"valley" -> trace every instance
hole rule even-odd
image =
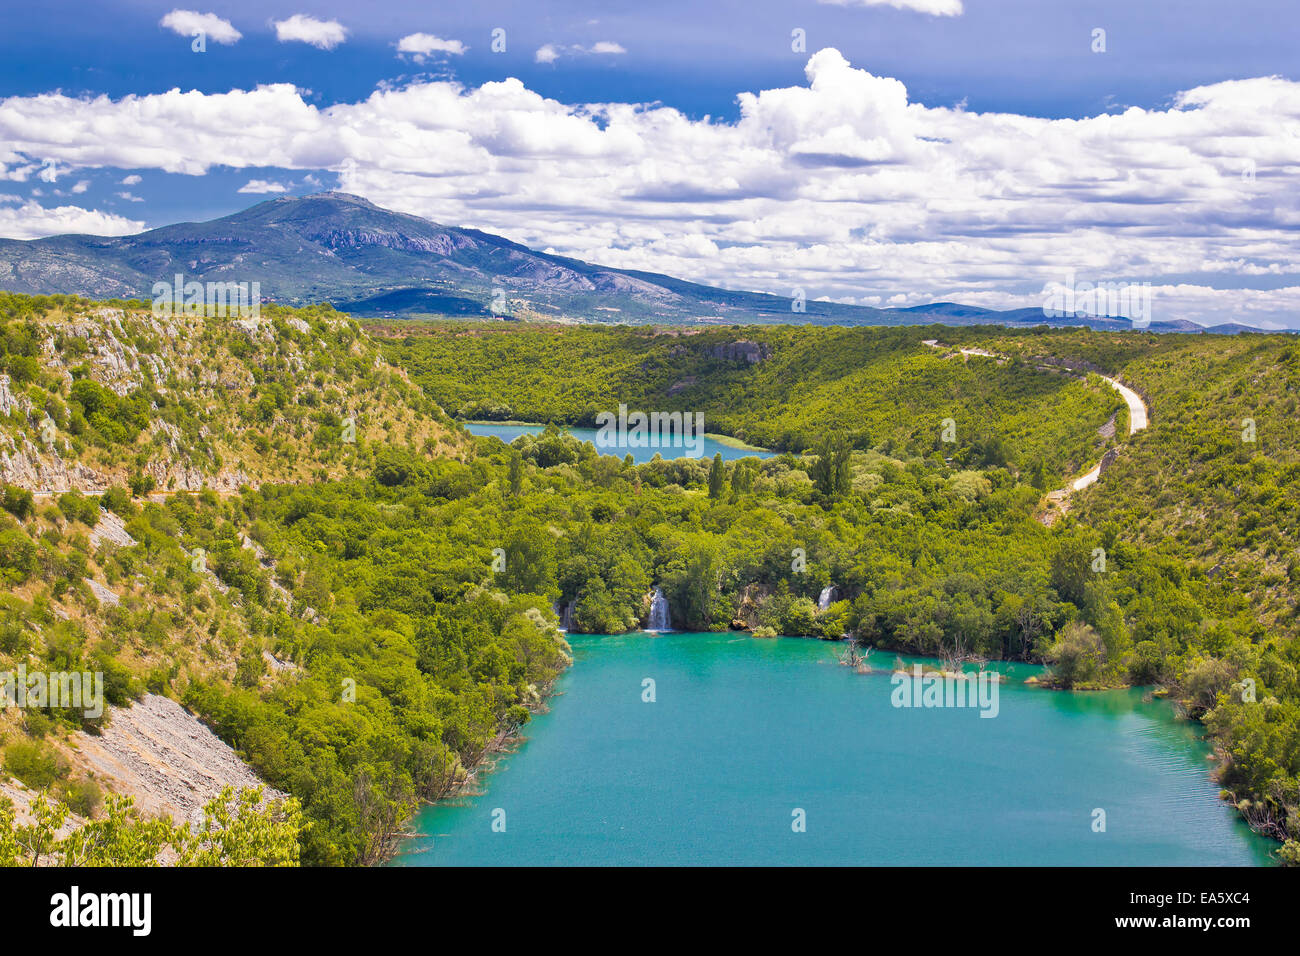
[[[393,858],[422,804],[476,794],[500,753],[519,746],[537,716],[570,703],[549,698],[583,654],[644,639],[647,626],[750,642],[807,637],[814,656],[832,665],[845,637],[874,660],[916,656],[942,668],[1009,667],[1035,678],[1009,700],[1155,692],[1158,706],[1204,723],[1226,799],[1265,837],[1264,859],[1294,859],[1296,608],[1283,563],[1295,529],[1281,497],[1259,499],[1271,522],[1226,524],[1215,483],[1225,467],[1292,480],[1297,445],[1285,417],[1296,346],[1288,336],[1189,336],[1036,329],[746,327],[709,331],[436,323],[364,327],[329,308],[267,309],[257,321],[188,317],[185,335],[173,335],[140,303],[9,296],[4,330],[6,390],[1,646],[8,667],[102,670],[110,709],[98,722],[62,708],[3,712],[5,773],[91,817],[122,794],[153,808],[147,788],[85,737],[131,726],[133,709],[169,698],[202,720],[279,802],[246,812],[239,826],[309,824],[291,832],[303,864],[373,864]],[[580,429],[619,407],[702,414],[711,431],[772,451],[685,458],[604,454],[558,427],[476,438],[461,420],[533,421]],[[1208,414],[1187,385],[1235,396],[1215,458],[1186,445],[1187,417]],[[1185,495],[1219,534],[1167,533],[1179,515],[1158,483],[1172,466],[1189,475]],[[1072,482],[1069,511],[1044,524],[1045,500]],[[1151,405],[1147,428],[1115,383],[1130,383]],[[1255,419],[1255,447],[1228,445],[1245,416]]]

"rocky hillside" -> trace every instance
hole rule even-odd
[[[117,484],[138,494],[209,489],[225,492],[267,481],[286,482],[335,477],[348,473],[370,440],[398,440],[435,452],[453,449],[458,440],[440,424],[442,413],[380,356],[351,320],[327,307],[298,311],[269,307],[257,318],[213,318],[200,315],[156,315],[138,304],[106,306],[66,297],[46,298],[0,295],[0,482],[41,493],[98,492]]]
[[[167,814],[178,822],[200,819],[201,809],[227,785],[239,789],[262,785],[258,777],[231,748],[178,703],[158,694],[148,694],[128,708],[115,708],[107,727],[99,734],[78,733],[70,742],[75,766],[90,776],[109,782],[115,791],[134,794],[137,808],[148,814]],[[263,792],[267,799],[280,799],[286,795],[269,787]]]
[[[301,668],[286,658],[285,635],[322,620],[312,605],[327,601],[300,555],[268,554],[257,519],[231,504],[240,488],[297,484],[370,473],[376,448],[396,445],[428,457],[460,454],[463,438],[437,407],[385,360],[351,320],[327,307],[297,311],[272,307],[251,319],[157,315],[135,302],[93,303],[69,297],[0,296],[0,654],[0,675],[84,673],[102,677],[103,713],[59,704],[0,707],[0,796],[14,803],[20,822],[37,791],[54,795],[72,809],[74,822],[95,818],[107,793],[132,795],[139,811],[188,821],[225,786],[256,786],[260,776],[178,701],[192,684],[267,692],[294,684]]]

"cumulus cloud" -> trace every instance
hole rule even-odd
[[[819,0],[820,3],[841,6],[862,6],[867,7],[886,6],[902,10],[910,10],[936,16],[957,16],[963,13],[963,0]]]
[[[408,54],[418,63],[422,63],[428,58],[436,54],[455,55],[463,55],[468,48],[462,41],[455,39],[444,39],[434,35],[423,33],[415,33],[403,37],[398,41],[397,50],[399,54]]]
[[[120,185],[129,186],[137,185],[142,182],[142,177],[137,174],[132,174],[125,177],[120,181]]]
[[[213,94],[174,91],[144,96],[77,98],[56,93],[0,100],[0,178],[18,179],[52,160],[61,169],[154,169],[197,176],[218,165],[254,171],[330,171],[342,188],[394,209],[454,224],[470,224],[532,246],[616,267],[662,272],[729,287],[880,304],[902,294],[910,303],[1000,295],[1040,302],[1042,286],[1073,271],[1080,281],[1148,281],[1164,290],[1156,301],[1156,318],[1193,317],[1214,323],[1241,316],[1262,322],[1282,298],[1267,285],[1285,285],[1300,261],[1300,83],[1274,77],[1234,80],[1182,91],[1167,107],[1066,120],[973,111],[912,103],[904,83],[852,66],[834,49],[809,57],[804,84],[740,95],[738,120],[693,119],[670,107],[629,103],[567,104],[542,96],[514,78],[469,88],[448,80],[422,81],[320,109],[289,83]]]
[[[534,59],[537,63],[548,64],[553,63],[564,56],[599,55],[604,56],[626,54],[627,50],[619,43],[612,41],[598,41],[590,46],[585,46],[578,44],[567,45],[545,44],[536,51]]]
[[[273,22],[279,42],[303,42],[323,50],[332,50],[344,42],[349,31],[336,20],[323,21],[304,14],[295,14],[287,19]]]
[[[259,179],[252,179],[243,186],[239,188],[238,192],[242,194],[264,194],[283,193],[287,191],[287,187],[279,182],[270,181]]]
[[[32,200],[20,206],[0,206],[0,236],[15,239],[30,239],[63,234],[128,235],[140,232],[145,227],[143,222],[76,206],[43,207]]]
[[[219,44],[232,45],[241,39],[242,35],[229,21],[211,13],[201,13],[189,10],[174,9],[162,18],[159,25],[183,36],[190,37],[200,33]]]

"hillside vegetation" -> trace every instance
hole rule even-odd
[[[1300,815],[1300,651],[1297,600],[1300,427],[1296,419],[1300,345],[1293,336],[1108,334],[1077,330],[740,328],[691,336],[626,329],[519,329],[443,324],[426,327],[384,326],[388,353],[460,416],[590,422],[593,410],[621,401],[648,409],[704,410],[711,428],[775,447],[814,449],[826,457],[825,436],[843,435],[855,448],[851,500],[869,505],[873,523],[880,521],[898,470],[886,461],[871,479],[872,463],[893,455],[922,490],[934,482],[965,483],[952,469],[973,466],[995,491],[954,519],[930,504],[908,507],[897,541],[875,528],[848,553],[887,552],[854,571],[852,559],[830,562],[829,576],[851,599],[846,628],[863,640],[930,653],[1022,653],[1054,663],[1052,680],[1065,686],[1156,685],[1215,733],[1226,794],[1260,830],[1289,842],[1283,857],[1296,860]],[[1055,485],[1108,444],[1119,452],[1102,480],[1072,498],[1069,517],[1041,535],[1027,519],[1045,510],[1034,492]],[[1147,399],[1152,426],[1132,437],[1114,392],[1098,396],[1077,376],[1043,370],[1050,367],[1097,371],[1123,380]],[[955,451],[935,442],[932,422],[954,407],[959,437]],[[945,345],[986,350],[1008,358],[957,360],[950,349],[924,350],[922,340],[939,338]],[[1114,439],[1099,442],[1093,427],[1116,412]],[[947,561],[981,527],[993,532],[983,543]],[[1036,573],[1017,572],[1015,555],[1024,551]],[[834,524],[836,542],[855,541],[843,524]]]
[[[143,303],[93,303],[71,297],[29,297],[0,293],[0,480],[35,491],[100,491],[112,485],[127,486],[136,494],[210,488],[229,492],[248,482],[313,480],[345,474],[355,465],[359,443],[391,440],[420,446],[432,455],[451,438],[441,411],[384,360],[352,320],[326,307],[294,311],[268,306],[260,319],[220,319],[194,315],[154,316]]]
[[[946,345],[980,346],[1009,358],[968,358],[895,330],[747,329],[676,336],[612,329],[507,333],[449,324],[415,329],[382,345],[389,362],[375,365],[375,344],[336,312],[312,310],[265,315],[241,356],[243,331],[201,325],[250,388],[202,395],[221,460],[243,449],[246,478],[229,491],[143,496],[117,484],[102,493],[34,497],[13,483],[1,489],[0,570],[7,584],[0,623],[0,668],[102,669],[115,704],[148,690],[182,700],[270,784],[301,803],[301,862],[348,865],[384,860],[416,805],[471,784],[484,758],[522,732],[571,658],[554,607],[567,608],[574,630],[611,634],[644,626],[655,586],[664,590],[677,628],[811,636],[939,657],[949,666],[995,657],[1048,663],[1051,685],[1079,689],[1155,684],[1216,734],[1226,792],[1257,827],[1280,840],[1280,859],[1300,861],[1300,660],[1284,593],[1258,559],[1259,601],[1208,562],[1227,560],[1165,534],[1176,499],[1150,490],[1139,469],[1183,466],[1191,500],[1213,505],[1214,441],[1200,465],[1179,437],[1207,426],[1194,393],[1159,399],[1157,372],[1231,391],[1247,369],[1288,363],[1290,340],[1149,337],[928,330]],[[593,407],[704,410],[709,423],[784,446],[777,457],[631,463],[552,430],[507,444],[461,433],[437,406],[449,400],[459,412],[582,422]],[[59,454],[85,453],[97,470],[129,480],[150,470],[142,437],[189,386],[177,376],[155,402],[147,378],[118,397],[147,410],[130,445],[93,438],[106,429],[72,390],[79,381],[52,352],[18,347],[4,353],[33,359],[24,388],[60,396]],[[68,742],[95,723],[74,712],[29,708],[3,715],[5,771],[97,820],[106,812]],[[296,322],[311,323],[334,368],[355,353],[366,363],[336,383],[290,377],[283,414],[267,431],[291,443],[260,455],[245,432],[265,392],[255,378],[308,343],[280,336]],[[383,398],[352,443],[314,440],[326,428],[300,399],[334,386],[343,409],[361,411],[371,388]],[[1129,438],[1116,393],[1086,373],[1047,369],[1053,362],[1121,374],[1151,397],[1152,427]],[[1114,449],[1118,461],[1050,528],[1041,521],[1046,491]],[[7,328],[44,328],[84,305],[21,299]],[[39,404],[8,425],[29,442]],[[1286,535],[1289,511],[1270,499],[1260,506]],[[1260,465],[1294,484],[1279,452]],[[184,453],[220,475],[214,459],[196,446]],[[1177,348],[1205,364],[1181,372]],[[411,395],[399,363],[429,394]],[[939,437],[943,418],[955,419],[954,441]],[[826,609],[815,600],[827,586],[838,589]],[[116,330],[114,316],[80,317]],[[1161,429],[1185,414],[1188,432]]]
[[[1100,458],[1098,430],[1124,406],[1113,390],[1065,372],[928,348],[923,341],[937,337],[952,341],[944,328],[829,328],[766,326],[697,332],[573,326],[527,327],[456,323],[394,323],[369,327],[386,338],[385,355],[408,371],[444,408],[463,419],[516,420],[590,426],[598,413],[625,403],[632,409],[703,412],[708,429],[760,446],[798,452],[815,448],[826,435],[841,437],[855,448],[905,456],[951,457],[959,464],[1004,466],[1046,474],[1039,481],[1058,479]],[[952,420],[956,441],[943,442],[943,420]]]

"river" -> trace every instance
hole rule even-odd
[[[544,425],[469,422],[464,425],[470,432],[476,435],[497,437],[508,444],[521,435],[542,433]],[[716,453],[721,453],[723,460],[728,461],[746,457],[769,458],[776,454],[768,450],[739,447],[724,443],[713,436],[704,435],[700,457],[712,459]],[[657,452],[667,459],[682,457],[693,457],[688,449],[682,447],[648,448],[621,447],[608,452],[621,457],[631,452],[635,463],[639,464],[651,461]],[[565,426],[563,430],[579,440],[595,444],[598,429]]]
[[[958,708],[897,708],[891,703],[894,654],[875,653],[871,675],[838,664],[844,645],[805,639],[757,639],[741,634],[642,633],[617,636],[570,635],[576,663],[560,680],[549,711],[527,725],[527,741],[479,779],[484,792],[422,810],[395,865],[672,865],[676,864],[861,865],[908,864],[1250,865],[1267,863],[1270,843],[1252,833],[1218,797],[1199,725],[1175,719],[1171,706],[1134,690],[1070,694],[1022,686],[1035,667],[1011,664],[995,718]],[[645,679],[654,680],[655,702],[644,702]],[[1095,831],[1096,810],[1105,811],[1105,832]],[[796,833],[797,811],[803,811],[805,830]]]

